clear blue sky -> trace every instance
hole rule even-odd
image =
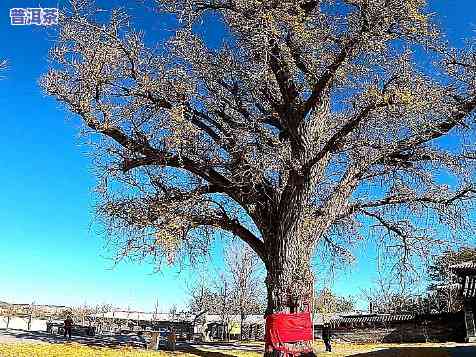
[[[194,274],[188,271],[178,275],[176,269],[169,269],[158,275],[154,275],[150,266],[124,263],[113,269],[103,249],[103,241],[90,226],[94,222],[92,212],[94,180],[90,172],[90,163],[77,137],[79,121],[68,119],[65,111],[51,99],[44,96],[38,87],[37,80],[47,67],[46,51],[53,43],[52,32],[44,28],[29,26],[10,26],[9,9],[16,7],[58,7],[58,1],[4,0],[0,4],[0,57],[7,57],[11,65],[6,79],[0,82],[0,220],[2,227],[0,242],[0,300],[71,305],[100,303],[105,302],[125,307],[129,306],[140,309],[151,310],[157,297],[163,311],[173,304],[183,305],[185,301],[185,278]],[[432,7],[440,16],[440,20],[452,43],[459,46],[463,43],[463,38],[475,35],[476,15],[474,0],[438,0]],[[343,294],[358,293],[360,288],[371,283],[374,275],[371,256],[364,255],[352,271],[339,276],[335,284],[336,292]],[[137,13],[139,20],[147,24],[149,40],[166,36],[173,22],[170,18],[154,16],[150,13]],[[221,32],[219,24],[213,22],[211,28],[200,30],[211,44],[219,43]],[[219,256],[215,255],[215,265],[221,265]]]

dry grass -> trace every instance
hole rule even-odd
[[[197,349],[186,352],[170,352],[160,351],[154,352],[134,349],[132,348],[119,348],[89,347],[75,343],[55,344],[37,344],[17,343],[15,344],[0,344],[0,357],[180,357],[203,357],[207,356],[214,357],[257,357],[262,355],[257,352],[250,352],[213,349],[214,350]],[[361,345],[345,344],[335,344],[333,353],[326,353],[322,344],[316,343],[316,351],[320,357],[345,357],[349,356],[364,357],[448,357],[451,355],[440,345],[429,344],[415,345],[385,345],[365,344]]]
[[[54,344],[13,343],[15,344],[6,344],[0,345],[0,356],[3,357],[94,357],[164,357],[168,355],[159,352],[153,353],[142,352],[131,348],[123,348],[117,349],[97,347],[92,347],[81,345],[76,343]]]
[[[260,356],[260,353],[233,351],[228,351],[224,352],[218,351],[207,351],[203,350],[189,353],[181,352],[151,351],[140,350],[126,347],[120,348],[90,347],[75,343],[55,344],[11,343],[13,344],[0,344],[0,356],[3,357],[172,357],[176,356],[185,357],[209,356],[222,357],[228,356],[241,357],[255,357]]]

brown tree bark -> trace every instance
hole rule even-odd
[[[266,253],[265,261],[267,273],[266,281],[267,293],[267,307],[266,316],[280,312],[289,313],[312,312],[312,302],[314,278],[310,265],[310,259],[314,246],[314,239],[310,239],[304,227],[304,214],[303,210],[312,190],[312,183],[297,172],[291,172],[287,187],[282,194],[280,205],[277,210],[276,219],[270,227],[271,236],[265,237]],[[312,341],[298,341],[294,343],[285,343],[283,347],[295,352],[294,356],[312,349]],[[265,356],[285,356],[278,351],[265,351]]]
[[[310,267],[310,254],[311,250],[304,242],[300,241],[300,236],[291,234],[279,239],[277,239],[274,244],[268,246],[267,259],[267,275],[266,279],[267,295],[267,305],[266,316],[276,313],[295,313],[312,311],[312,297],[314,277]],[[283,347],[296,352],[296,355],[305,351],[312,350],[312,342],[306,341],[299,341],[295,343],[285,343]],[[269,350],[265,352],[265,356],[284,356],[283,352]]]

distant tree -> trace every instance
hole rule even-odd
[[[448,49],[426,0],[156,0],[158,11],[176,16],[180,25],[163,44],[148,46],[142,31],[135,31],[127,14],[114,8],[109,18],[85,0],[74,0],[62,16],[56,43],[51,52],[51,69],[40,81],[44,89],[82,119],[97,157],[94,162],[98,170],[100,202],[96,211],[103,220],[119,258],[155,259],[157,265],[187,254],[190,260],[208,252],[209,243],[220,231],[237,236],[250,246],[262,260],[267,270],[267,314],[302,311],[312,297],[314,279],[309,260],[318,244],[325,244],[337,254],[349,254],[368,226],[393,260],[395,273],[408,273],[418,259],[426,258],[434,248],[444,247],[446,240],[465,236],[473,224],[467,219],[475,201],[474,115],[476,108],[476,58],[474,48],[457,50]],[[222,46],[211,50],[196,28],[206,12],[219,18],[224,28]],[[296,351],[310,348],[309,342],[300,341],[286,346]]]
[[[136,315],[135,311],[132,311],[130,306],[128,306],[127,311],[127,317],[125,323],[126,328],[130,330],[134,330],[134,329],[137,325],[137,313]],[[116,325],[120,330],[122,327],[122,321],[118,320]]]
[[[446,251],[442,254],[434,257],[432,264],[428,268],[428,274],[430,278],[432,283],[431,287],[435,287],[441,284],[448,282],[448,279],[451,279],[453,275],[450,269],[450,266],[465,262],[476,261],[476,247],[462,247],[457,250],[450,250]]]
[[[213,305],[213,297],[215,297],[212,292],[210,286],[208,282],[202,278],[200,278],[190,286],[188,288],[189,301],[188,305],[189,309],[195,316],[194,320],[198,321],[201,318],[214,310]]]
[[[111,326],[110,325],[110,319],[106,317],[106,314],[114,310],[113,306],[109,304],[99,304],[95,306],[94,305],[93,311],[94,313],[92,319],[92,325],[96,327],[96,332],[99,334],[106,330],[110,330]]]
[[[32,303],[28,305],[27,310],[28,311],[27,316],[27,330],[29,331],[31,328],[32,320],[37,316],[38,310],[35,304],[35,302],[32,302]]]
[[[203,326],[206,320],[206,315],[214,313],[218,313],[217,305],[218,298],[216,294],[212,292],[212,289],[209,281],[202,276],[200,276],[193,284],[188,287],[188,292],[189,298],[188,308],[193,317],[192,323],[195,331],[195,326],[200,323]],[[204,340],[208,340],[209,338],[206,330],[201,330],[202,338]]]
[[[454,273],[450,270],[450,266],[461,263],[471,261],[476,261],[476,247],[463,247],[457,250],[449,250],[440,255],[434,257],[432,264],[428,268],[428,275],[430,279],[429,289],[433,299],[433,310],[440,312],[455,312],[463,309],[463,301],[461,296],[457,278]]]
[[[434,302],[432,296],[428,294],[421,282],[422,281],[414,282],[413,286],[409,287],[401,285],[390,276],[379,275],[379,278],[374,286],[368,289],[362,289],[362,297],[367,301],[369,312],[381,314],[406,314],[417,315],[426,314],[432,312],[437,312],[434,307]]]
[[[240,318],[240,339],[243,339],[243,327],[247,316],[254,313],[257,314],[263,313],[265,309],[264,300],[265,295],[264,290],[264,285],[262,277],[260,273],[260,261],[253,250],[242,242],[236,241],[231,243],[231,247],[227,247],[225,260],[226,268],[229,272],[231,276],[231,282],[233,310],[239,314]]]
[[[155,300],[152,319],[155,321],[158,320],[159,316],[159,300],[158,298]]]
[[[320,314],[326,315],[331,314],[347,313],[355,311],[355,299],[349,296],[349,297],[338,296],[333,293],[329,288],[325,288],[320,291],[316,293],[314,304],[314,311]]]
[[[73,307],[71,310],[71,316],[75,324],[80,324],[78,325],[86,326],[88,323],[89,317],[94,313],[94,309],[86,304],[85,304],[81,306]]]
[[[234,306],[232,297],[232,293],[233,293],[231,284],[230,279],[224,272],[220,272],[214,282],[215,288],[215,292],[218,299],[218,309],[222,325],[222,340],[229,340],[229,330],[231,327],[231,316],[236,311],[232,310],[237,306]]]
[[[400,291],[393,291],[388,293],[384,293],[381,291],[368,291],[366,297],[369,304],[369,311],[371,305],[371,312],[379,314],[422,314],[426,312],[427,299],[421,297],[404,293]]]
[[[17,309],[15,305],[6,303],[7,304],[3,304],[0,308],[0,314],[5,322],[5,325],[8,330],[12,318],[18,315],[18,313]]]
[[[177,307],[174,303],[169,309],[169,315],[171,322],[175,322],[178,321],[179,317],[179,312]]]

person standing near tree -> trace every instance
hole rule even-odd
[[[324,342],[326,348],[326,352],[331,352],[331,334],[330,327],[328,323],[325,323],[322,330],[322,338]]]
[[[175,329],[172,327],[169,332],[168,339],[169,348],[171,351],[175,351],[176,345],[176,336]]]
[[[72,315],[68,315],[68,316],[64,322],[64,338],[66,338],[67,333],[70,340],[71,338],[72,332],[73,320],[71,316]]]

